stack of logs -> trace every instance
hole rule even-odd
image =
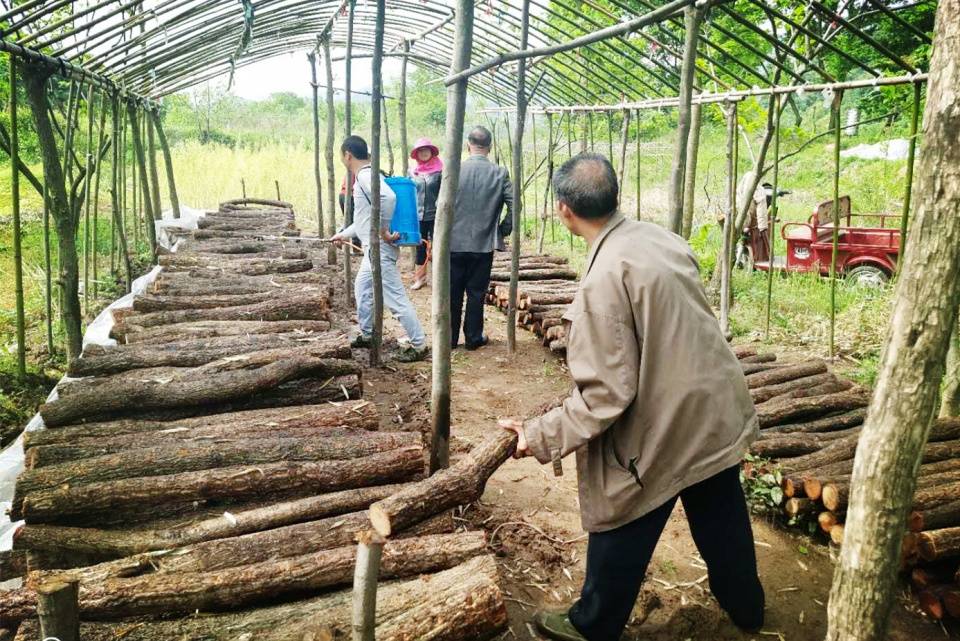
[[[136,297],[131,310],[115,314],[117,347],[88,346],[58,389],[58,397],[40,408],[47,429],[25,434],[25,470],[18,479],[10,517],[26,521],[15,534],[14,549],[0,559],[1,580],[22,576],[22,587],[0,594],[0,638],[38,639],[38,595],[57,585],[77,583],[82,639],[97,640],[339,638],[350,635],[350,592],[342,589],[352,580],[357,535],[374,527],[391,536],[384,548],[381,577],[407,579],[380,589],[376,635],[380,640],[425,638],[456,640],[491,638],[505,626],[506,612],[483,532],[455,532],[451,507],[478,497],[489,474],[509,456],[513,443],[503,436],[467,457],[460,466],[424,480],[425,454],[420,432],[381,432],[378,407],[362,399],[361,369],[353,358],[344,321],[331,307],[338,268],[325,266],[325,247],[297,235],[292,208],[234,201],[205,217],[174,254],[161,256],[162,271],[148,294]]]
[[[871,392],[829,372],[824,362],[812,361],[790,365],[779,364],[773,355],[757,355],[752,349],[737,350],[747,374],[747,379],[758,413],[762,435],[751,448],[752,455],[776,460],[776,468],[764,471],[776,473],[782,492],[784,513],[792,520],[814,523],[836,545],[842,544],[854,457]],[[935,422],[925,447],[907,533],[902,544],[902,563],[917,591],[921,608],[935,618],[960,617],[960,418],[946,418]],[[758,476],[756,465],[748,463],[748,471]]]
[[[562,318],[568,306],[572,303],[577,290],[577,272],[569,268],[567,258],[538,254],[529,254],[520,256],[519,283],[517,303],[517,325],[535,333],[553,352],[563,355],[566,351],[566,336]],[[498,256],[494,262],[487,302],[506,312],[508,307],[511,265],[509,256]]]

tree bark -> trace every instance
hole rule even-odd
[[[370,509],[370,520],[377,532],[386,537],[410,524],[443,510],[475,500],[482,494],[487,480],[514,452],[517,438],[515,434],[502,431],[476,447],[453,467],[436,473],[428,479],[407,487],[396,494],[372,505]]]
[[[577,272],[571,269],[559,268],[545,269],[521,269],[518,273],[518,279],[521,281],[534,281],[548,279],[555,279],[574,280],[578,277]],[[510,280],[510,272],[492,271],[490,277],[491,281],[497,281],[506,282]]]
[[[144,210],[148,239],[154,261],[157,256],[157,244],[155,223],[156,217],[150,197],[150,187],[147,172],[146,154],[144,148],[136,104],[132,101],[127,101],[127,108],[128,117],[131,123],[132,136],[134,152],[141,184],[141,203]]]
[[[763,433],[773,434],[816,433],[837,431],[862,424],[865,419],[867,410],[862,408],[807,422],[779,425],[765,429]]]
[[[234,320],[236,321],[201,321],[180,323],[149,328],[126,336],[124,341],[128,344],[165,344],[185,340],[222,337],[275,334],[286,334],[292,332],[302,332],[306,336],[313,334],[324,334],[329,332],[332,324],[328,321],[295,320],[285,321]]]
[[[77,582],[49,582],[39,587],[36,596],[37,600],[36,613],[39,617],[41,639],[55,639],[59,641],[80,641],[79,627],[78,586]]]
[[[497,566],[492,556],[481,556],[446,571],[403,582],[390,583],[382,587],[378,599],[376,638],[380,641],[407,641],[411,639],[428,639],[435,641],[489,640],[506,628],[507,613],[498,581]],[[132,626],[128,623],[82,623],[81,632],[84,641],[114,641],[121,636],[126,641],[156,641],[160,639],[176,639],[180,641],[235,641],[244,637],[261,641],[301,641],[305,638],[346,638],[349,633],[351,590],[293,603],[236,613],[145,623]],[[39,635],[34,621],[26,621],[19,630],[17,641],[31,641]]]
[[[829,413],[844,412],[865,407],[869,404],[870,398],[866,390],[859,388],[822,396],[793,399],[787,398],[781,401],[777,401],[760,405],[757,410],[760,427],[765,428],[801,419],[817,418]]]
[[[825,373],[827,369],[826,364],[820,360],[811,360],[805,362],[747,376],[747,384],[750,389],[755,389],[765,387],[819,374]]]
[[[169,145],[162,125],[162,121],[158,111],[150,111],[153,123],[155,125],[161,150],[163,154],[171,204],[174,219],[179,219],[181,214],[179,198],[176,186],[173,163]]]
[[[691,124],[687,141],[686,158],[686,166],[683,183],[683,211],[681,233],[684,239],[689,239],[692,231],[695,209],[697,168],[702,120],[701,113],[702,107],[700,103],[692,104],[690,120]]]
[[[939,417],[956,416],[960,415],[960,328],[954,326],[947,357],[943,388],[941,395]]]
[[[960,556],[960,527],[951,527],[941,529],[925,531],[918,534],[918,548],[920,556],[924,561],[931,562]]]
[[[898,566],[897,546],[901,538],[914,489],[917,469],[934,415],[951,331],[956,326],[960,283],[956,276],[960,267],[960,147],[952,143],[960,137],[960,114],[955,105],[956,86],[960,86],[960,67],[955,63],[960,50],[960,0],[944,0],[938,4],[924,123],[925,149],[919,160],[917,193],[922,196],[916,217],[911,222],[909,239],[901,268],[890,329],[877,383],[855,461],[845,537],[829,600],[827,641],[873,641],[885,638]]]
[[[262,464],[255,466],[243,465],[176,474],[101,482],[34,492],[24,498],[21,509],[24,519],[30,523],[69,523],[79,515],[88,516],[111,511],[148,511],[153,507],[188,504],[196,501],[243,498],[299,489],[324,492],[409,480],[423,471],[422,447],[414,446],[371,455],[357,460]]]

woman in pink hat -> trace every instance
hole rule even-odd
[[[411,158],[417,162],[411,170],[411,177],[416,185],[421,236],[423,240],[417,251],[416,261],[415,280],[411,287],[415,291],[427,284],[430,255],[430,250],[434,232],[434,225],[441,182],[441,177],[443,164],[439,156],[439,149],[427,138],[421,138],[415,143],[411,152]]]

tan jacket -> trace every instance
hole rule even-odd
[[[540,462],[558,464],[559,458],[576,450],[583,529],[593,532],[617,528],[655,509],[684,489],[736,464],[759,433],[756,414],[740,365],[723,336],[706,298],[695,257],[683,239],[653,224],[625,220],[620,214],[612,218],[592,245],[578,294],[564,317],[568,332],[568,365],[576,386],[562,406],[525,423],[524,429],[531,451]]]

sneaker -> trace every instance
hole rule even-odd
[[[411,286],[412,291],[413,290],[418,290],[422,288],[426,285],[426,281],[423,279],[417,279]]]
[[[535,617],[535,621],[537,629],[548,638],[558,641],[588,641],[571,623],[567,612],[539,612]]]
[[[406,363],[410,363],[425,360],[429,352],[429,348],[425,345],[420,347],[416,347],[409,345],[400,348],[395,356],[395,360]]]
[[[361,333],[355,337],[351,343],[351,347],[359,349],[368,348],[372,347],[372,337],[364,335]]]
[[[489,343],[488,337],[484,335],[479,342],[475,343],[469,343],[465,344],[465,349],[469,351],[473,351],[485,346]]]

